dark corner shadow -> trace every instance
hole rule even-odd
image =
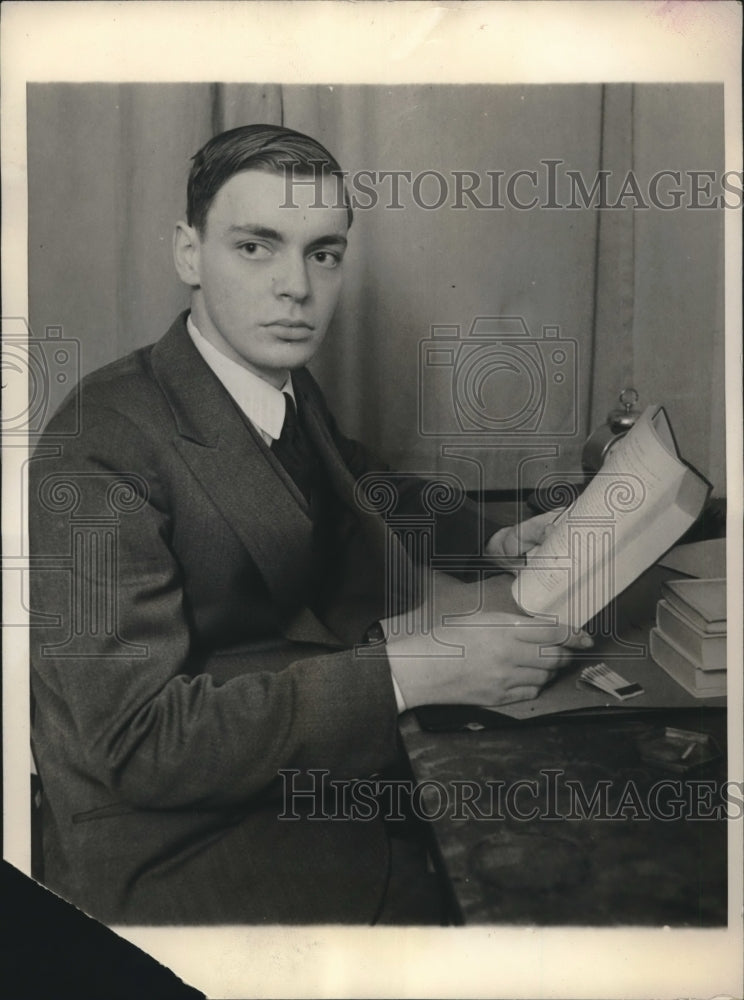
[[[161,1000],[203,1000],[205,994],[185,984],[172,972],[137,948],[3,861],[0,878],[0,1000],[42,1000],[53,996],[57,1000],[128,1000],[143,997]]]

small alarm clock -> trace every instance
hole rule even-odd
[[[629,431],[636,421],[641,412],[636,406],[640,395],[634,388],[626,388],[619,395],[620,406],[609,412],[607,422],[592,433],[585,443],[582,454],[582,465],[585,473],[592,475],[599,471],[608,453],[614,444]]]

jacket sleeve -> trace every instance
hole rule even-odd
[[[31,463],[29,494],[32,555],[31,604],[40,624],[32,630],[32,674],[36,708],[35,738],[39,755],[50,762],[61,744],[78,766],[121,800],[143,807],[217,807],[242,803],[270,784],[280,768],[322,768],[337,776],[363,776],[390,764],[396,753],[397,711],[386,658],[361,657],[352,650],[321,651],[277,670],[266,651],[266,669],[262,669],[262,646],[232,657],[231,677],[222,684],[216,679],[225,664],[197,656],[179,562],[172,545],[173,508],[153,445],[120,415],[110,413],[91,423],[83,436],[67,440],[56,457],[46,458],[44,446]],[[120,494],[115,529],[112,523],[111,500],[117,488]]]

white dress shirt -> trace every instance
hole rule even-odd
[[[290,374],[280,390],[275,387],[261,377],[224,355],[202,335],[189,314],[186,323],[188,332],[197,350],[241,410],[258,431],[269,446],[279,438],[284,421],[286,404],[283,393],[288,393],[296,402]]]

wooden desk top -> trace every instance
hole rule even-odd
[[[727,844],[723,785],[726,779],[726,710],[688,700],[650,715],[639,715],[627,701],[627,713],[600,718],[526,719],[501,728],[478,731],[433,732],[422,729],[412,712],[401,718],[401,732],[415,781],[421,792],[419,814],[428,817],[435,860],[451,895],[453,921],[471,924],[487,923],[590,926],[624,925],[709,927],[725,925],[727,917]],[[644,748],[670,725],[709,734],[721,752],[719,758],[684,775],[644,760]],[[655,572],[643,578],[629,600],[625,595],[624,621],[636,639],[648,629],[662,575]],[[611,666],[630,677],[629,660]]]
[[[721,817],[726,767],[723,758],[684,777],[642,763],[639,748],[643,740],[663,733],[665,726],[657,721],[596,720],[471,733],[431,733],[422,731],[412,717],[403,722],[404,740],[416,781],[422,791],[421,815],[436,816],[445,803],[447,812],[430,822],[438,866],[452,895],[454,922],[591,926],[627,925],[709,927],[725,925],[727,900],[726,824]],[[709,732],[725,749],[725,713],[714,708],[683,719],[670,715],[666,721]],[[597,804],[591,816],[591,798],[597,794]],[[466,782],[478,789],[475,799]]]

